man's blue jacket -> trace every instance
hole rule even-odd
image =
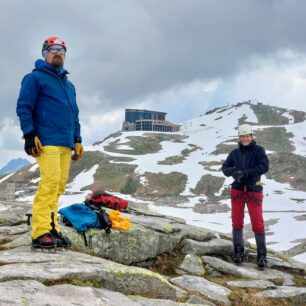
[[[16,110],[19,117],[21,128],[24,135],[34,130],[39,138],[43,146],[51,145],[56,146],[64,146],[74,148],[74,138],[81,138],[80,131],[80,125],[78,116],[79,112],[76,100],[76,93],[74,85],[67,79],[68,72],[62,68],[58,69],[52,65],[42,60],[37,60],[35,64],[35,69],[30,73],[25,76],[22,82]]]

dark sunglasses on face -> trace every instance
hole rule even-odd
[[[52,46],[48,48],[48,51],[52,53],[53,54],[57,54],[55,53],[60,52],[60,54],[64,55],[66,52],[65,48],[61,47],[58,47]]]

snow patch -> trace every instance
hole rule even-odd
[[[298,255],[297,255],[291,258],[297,261],[299,261],[305,263],[306,263],[306,252],[303,253]]]
[[[17,172],[13,172],[7,175],[1,179],[0,178],[0,183],[4,182],[5,181]]]
[[[31,172],[35,172],[38,167],[39,167],[38,163],[36,163],[28,170]]]
[[[39,182],[40,181],[40,177],[37,178],[33,179],[30,181],[30,182],[35,184]]]
[[[293,143],[295,147],[294,153],[300,155],[305,156],[306,158],[306,132],[305,134],[306,128],[306,122],[302,122],[300,123],[299,123],[287,125],[285,127],[287,131],[293,134],[293,137],[289,139],[293,142]]]
[[[72,183],[71,183],[67,186],[67,190],[71,191],[70,192],[74,191],[75,192],[79,191],[84,187],[90,185],[94,183],[94,175],[99,166],[98,164],[97,164],[93,166],[93,167],[86,171],[82,171],[81,173],[76,176]]]

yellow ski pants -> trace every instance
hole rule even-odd
[[[58,205],[59,197],[64,193],[66,184],[68,179],[71,160],[71,149],[67,147],[57,146],[44,146],[40,155],[36,159],[39,165],[40,173],[40,180],[37,191],[34,198],[32,210],[32,239],[35,239],[51,230],[51,212],[54,212],[54,216],[55,228],[59,233],[60,229],[57,221]]]

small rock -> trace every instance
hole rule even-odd
[[[207,306],[216,306],[215,304],[200,297],[195,295],[191,295],[189,299],[188,298],[187,303],[191,304],[195,304]]]
[[[206,265],[205,268],[209,275],[213,276],[214,277],[222,277],[223,275],[216,270],[211,267],[208,265]]]
[[[287,261],[277,258],[273,258],[269,257],[268,260],[268,265],[267,265],[269,268],[276,269],[284,271],[289,272],[300,274],[302,274],[302,275],[306,273],[306,265],[302,263],[296,261],[292,259],[290,259]]]
[[[258,270],[256,266],[253,264],[249,263],[245,263],[244,262],[243,267],[251,272],[259,273],[260,277],[258,278],[264,280],[277,281],[281,280],[283,286],[291,286],[295,285],[294,279],[293,275],[276,269],[265,268],[263,271]]]
[[[189,274],[185,271],[177,268],[176,270],[175,268],[175,273],[179,275],[187,275]]]
[[[302,262],[297,261],[291,258],[288,261],[291,266],[290,271],[302,274],[303,275],[305,275],[306,273],[306,264]]]
[[[190,239],[201,242],[210,240],[211,239],[218,238],[218,234],[213,232],[213,231],[203,228],[195,227],[197,226],[187,225],[181,225],[180,227],[182,231],[183,235],[186,239]]]
[[[259,288],[264,289],[271,288],[275,288],[275,287],[274,283],[264,280],[251,280],[249,281],[231,281],[227,282],[228,285],[233,287],[248,288]]]
[[[155,231],[159,231],[167,234],[177,232],[181,231],[180,230],[180,229],[175,226],[177,223],[168,219],[164,218],[160,216],[159,217],[155,216],[154,217],[150,216],[138,215],[128,215],[132,223],[133,224],[137,224],[142,225]]]
[[[276,289],[267,290],[257,293],[256,296],[260,297],[285,299],[289,301],[294,305],[305,305],[306,303],[306,288],[297,287],[285,286],[281,286],[283,287],[279,287]]]
[[[260,278],[260,274],[256,271],[250,271],[240,266],[237,266],[231,263],[226,262],[218,258],[207,256],[203,256],[202,258],[203,262],[209,265],[213,268],[225,274],[233,275],[238,277],[249,278],[259,279]]]
[[[150,259],[142,262],[135,263],[135,266],[145,268],[150,268],[154,263],[154,259]]]
[[[193,211],[197,213],[205,214],[222,213],[230,211],[230,209],[228,205],[227,204],[217,203],[198,203],[193,207]]]
[[[181,303],[173,301],[162,299],[151,299],[139,296],[130,296],[131,299],[136,302],[140,305],[145,306],[159,306],[157,305],[164,306],[194,306],[188,303]]]
[[[201,294],[205,295],[209,298],[222,303],[226,304],[230,304],[228,297],[231,292],[231,290],[222,286],[209,281],[201,277],[185,275],[171,279],[170,281],[174,284],[186,290],[198,292]]]
[[[203,256],[202,259],[204,263],[208,264],[212,267],[225,274],[233,275],[239,277],[255,279],[278,281],[280,280],[284,283],[281,284],[289,286],[294,285],[294,280],[292,275],[278,270],[266,268],[266,269],[262,271],[257,269],[255,265],[251,263],[245,263],[241,266],[236,266],[235,264],[226,262],[220,259],[208,256]]]
[[[176,299],[183,300],[185,300],[187,298],[188,294],[186,291],[181,288],[177,286],[172,284],[173,288],[174,287],[176,291]],[[168,279],[169,281],[171,280],[169,279]]]
[[[201,258],[195,255],[191,254],[187,254],[184,259],[183,261],[178,268],[180,270],[187,272],[187,274],[192,275],[201,276],[205,274],[205,270],[204,270]]]
[[[26,223],[26,219],[25,216],[21,215],[18,215],[11,212],[1,212],[0,217],[0,226],[10,226],[19,225],[23,223]]]
[[[208,254],[215,255],[231,255],[233,251],[232,242],[228,240],[222,239],[212,239],[206,242],[202,242],[196,241],[189,239],[185,239],[185,244],[182,250],[183,253],[188,254],[204,255]]]
[[[3,246],[3,247],[8,249],[20,247],[25,246],[30,246],[32,241],[30,233],[25,233],[23,234],[22,234],[18,237],[12,241],[4,245]]]
[[[25,224],[19,224],[21,225],[11,226],[4,226],[0,227],[0,234],[5,235],[16,235],[25,233],[29,231],[28,226]]]

